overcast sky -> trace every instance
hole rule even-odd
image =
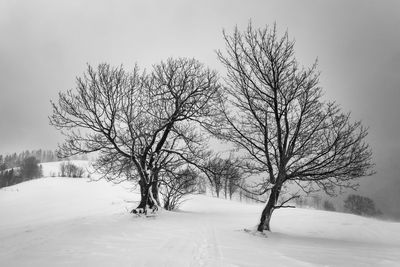
[[[170,56],[182,56],[195,57],[206,64],[223,72],[215,54],[215,49],[223,49],[222,28],[231,31],[236,24],[243,30],[251,18],[255,26],[262,26],[276,22],[280,31],[288,30],[290,36],[296,40],[296,54],[301,64],[309,65],[318,57],[321,74],[321,83],[328,99],[335,100],[347,111],[351,111],[354,119],[362,120],[365,125],[370,127],[368,140],[373,148],[378,174],[365,180],[363,189],[378,199],[382,198],[383,209],[393,211],[400,201],[399,165],[400,153],[400,106],[398,102],[400,98],[400,1],[317,1],[250,1],[218,0],[180,1],[145,1],[60,1],[48,0],[36,1],[0,0],[0,154],[18,152],[27,149],[54,149],[63,138],[47,123],[50,112],[50,99],[56,100],[58,90],[73,89],[76,77],[84,71],[87,63],[95,65],[104,62],[131,68],[136,61],[140,66],[148,66]]]

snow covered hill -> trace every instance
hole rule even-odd
[[[127,183],[116,185],[103,181],[91,182],[87,179],[55,178],[49,177],[30,181],[6,188],[0,189],[0,266],[400,266],[400,224],[371,219],[340,213],[301,209],[283,209],[277,211],[271,221],[273,232],[263,235],[244,232],[243,228],[253,228],[257,223],[263,205],[253,205],[202,196],[192,196],[190,200],[184,203],[180,212],[161,211],[156,217],[138,217],[128,213],[138,199],[138,195],[131,191],[131,185]]]

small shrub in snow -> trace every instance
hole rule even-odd
[[[198,175],[195,171],[189,168],[188,168],[174,172],[168,172],[164,174],[161,180],[161,184],[160,193],[163,198],[163,205],[166,210],[173,210],[179,207],[183,200],[183,197],[189,194],[197,193],[197,186],[196,188],[197,183]]]

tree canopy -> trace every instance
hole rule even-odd
[[[217,73],[194,59],[181,58],[177,59],[169,59],[153,66],[151,72],[141,71],[136,66],[132,72],[127,72],[121,67],[115,68],[103,63],[96,69],[90,66],[85,74],[77,79],[77,88],[60,94],[58,103],[52,103],[53,113],[49,122],[66,135],[66,142],[59,148],[60,156],[69,156],[82,153],[98,152],[99,156],[95,166],[106,177],[112,180],[120,178],[137,180],[141,188],[142,200],[138,208],[142,210],[159,203],[158,196],[158,178],[160,171],[182,159],[179,155],[186,155],[186,157],[203,149],[205,140],[199,129],[198,124],[207,123],[214,115],[220,86]]]

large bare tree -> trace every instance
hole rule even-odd
[[[99,157],[94,165],[109,180],[124,179],[133,179],[140,186],[141,202],[132,212],[146,212],[148,207],[153,208],[159,206],[158,192],[159,172],[167,169],[169,164],[176,165],[176,161],[182,160],[176,153],[185,154],[189,159],[191,154],[203,148],[204,139],[196,124],[205,123],[214,115],[219,88],[217,73],[205,67],[195,59],[170,59],[154,66],[150,73],[140,72],[137,66],[132,72],[125,71],[122,67],[114,68],[102,63],[96,70],[89,66],[83,77],[77,78],[77,89],[59,93],[58,103],[52,103],[53,111],[49,121],[67,137],[59,149],[60,156],[65,157],[83,153],[98,152]]]
[[[275,26],[256,29],[250,24],[243,33],[236,28],[231,36],[224,32],[226,51],[217,51],[220,60],[226,68],[227,74],[225,91],[229,95],[220,101],[223,117],[214,130],[218,137],[234,143],[241,151],[249,171],[261,174],[263,178],[259,185],[257,192],[270,194],[261,216],[257,231],[270,230],[270,219],[274,210],[285,205],[292,197],[280,199],[282,189],[289,183],[294,183],[307,192],[316,189],[322,189],[329,194],[333,194],[336,188],[357,186],[353,179],[371,174],[373,165],[371,161],[372,153],[365,139],[368,130],[359,122],[351,122],[349,113],[343,113],[338,105],[333,102],[325,102],[322,97],[322,90],[319,84],[319,76],[316,63],[309,68],[300,67],[294,55],[294,42],[290,40],[287,33],[279,38]]]

